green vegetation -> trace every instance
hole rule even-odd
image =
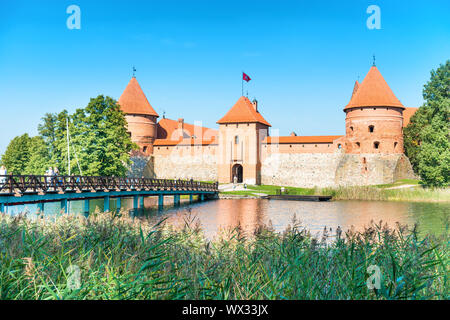
[[[375,185],[375,187],[382,188],[394,188],[404,186],[421,186],[421,184],[422,184],[420,180],[412,179],[400,179],[402,180],[398,180],[393,183],[389,184],[385,184]]]
[[[333,200],[367,200],[390,201],[407,201],[430,202],[450,202],[450,188],[424,188],[421,181],[412,179],[402,179],[390,184],[386,184],[370,186],[360,186],[325,188],[307,188],[285,187],[287,194],[306,195],[328,195],[333,197]],[[221,192],[221,194],[228,195],[258,197],[262,194],[275,195],[281,188],[281,186],[260,185],[260,186],[249,185],[247,190],[242,190]]]
[[[430,186],[439,187],[444,187],[450,185],[450,85],[450,60],[447,60],[445,64],[439,66],[438,70],[432,70],[430,81],[424,86],[423,95],[425,102],[411,118],[410,122],[404,130],[404,140],[405,152],[411,162],[416,173],[418,173],[425,184]]]
[[[251,235],[246,235],[238,229],[225,231],[214,241],[205,240],[202,232],[188,215],[184,227],[177,229],[160,226],[151,226],[145,221],[125,216],[106,214],[94,214],[87,218],[80,216],[62,216],[55,218],[39,218],[32,220],[22,216],[0,215],[0,300],[19,299],[448,299],[448,231],[440,238],[431,237],[419,238],[414,230],[399,225],[395,230],[376,223],[360,233],[349,231],[334,241],[316,240],[294,220],[282,235],[264,226]],[[381,289],[369,290],[366,283],[369,276],[368,269],[372,265],[379,266],[381,273]],[[75,288],[67,284],[75,284],[73,270],[80,270],[80,286]]]
[[[249,196],[253,196],[257,197],[261,194],[272,195],[278,194],[276,193],[281,190],[282,186],[264,185],[248,185],[247,190],[227,191],[221,192],[221,194],[236,195]],[[315,189],[311,188],[307,188],[289,187],[285,187],[285,193],[289,194],[302,195],[315,195]]]
[[[87,107],[76,110],[72,116],[65,110],[57,114],[47,114],[42,118],[42,122],[38,127],[39,136],[31,137],[26,134],[14,138],[8,146],[6,151],[1,160],[10,174],[33,174],[42,175],[50,165],[59,169],[60,174],[68,174],[67,123],[68,118],[71,143],[71,173],[80,174],[80,170],[85,175],[125,176],[130,164],[130,152],[136,147],[132,142],[127,130],[127,125],[124,115],[116,101],[109,97],[100,96],[91,99]]]
[[[411,188],[389,189],[372,186],[355,186],[352,187],[323,188],[318,190],[318,194],[325,195],[331,195],[334,200],[367,200],[390,201],[407,201],[430,202],[450,202],[450,189],[428,188],[419,187]]]

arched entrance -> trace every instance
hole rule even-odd
[[[232,168],[232,182],[234,182],[234,177],[237,177],[237,183],[242,183],[243,181],[243,169],[242,165],[238,164],[235,164]]]

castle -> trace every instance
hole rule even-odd
[[[218,130],[207,128],[200,125],[185,123],[183,119],[173,120],[164,117],[158,122],[159,115],[150,104],[134,76],[130,81],[118,101],[126,117],[129,132],[133,141],[140,147],[140,153],[147,157],[141,175],[160,178],[191,179],[208,181],[217,180],[221,183],[242,182],[249,184],[264,184],[309,187],[322,187],[342,185],[362,185],[390,183],[398,179],[414,177],[409,160],[403,153],[403,136],[402,131],[417,108],[406,108],[396,97],[382,76],[377,67],[373,65],[362,82],[355,82],[350,100],[343,110],[346,115],[344,136],[297,136],[294,132],[289,136],[269,136],[270,123],[262,116],[256,100],[250,101],[246,96],[241,96],[230,110],[217,121]]]

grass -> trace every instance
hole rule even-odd
[[[248,185],[247,190],[229,191],[221,192],[221,194],[235,195],[250,196],[259,196],[261,193],[269,195],[275,195],[282,187],[283,186],[265,185]],[[290,187],[284,186],[286,192],[290,194],[303,195],[312,195],[315,193],[315,189],[308,188]]]
[[[365,200],[388,201],[406,201],[429,202],[450,202],[450,188],[424,188],[421,184],[419,180],[407,179],[402,179],[391,184],[387,184],[368,186],[359,186],[320,188],[310,188],[284,187],[288,194],[307,195],[329,195],[333,196],[333,200]],[[234,191],[220,192],[224,194],[246,196],[256,196],[260,193],[271,195],[275,195],[278,189],[279,191],[281,186],[262,185],[256,186],[252,185],[248,185],[248,190],[240,191]],[[399,188],[394,188],[404,185],[408,186],[413,185],[413,187]]]
[[[184,226],[177,229],[163,225],[151,226],[144,220],[134,219],[126,215],[103,213],[85,217],[64,215],[59,217],[30,219],[25,216],[0,215],[0,300],[21,299],[448,299],[448,232],[441,238],[430,237],[418,238],[416,231],[399,225],[392,229],[381,223],[373,224],[361,233],[348,231],[332,242],[314,238],[294,220],[283,234],[276,233],[268,227],[262,227],[253,234],[244,234],[240,229],[226,230],[215,241],[207,241],[195,220],[187,214]],[[368,268],[372,265],[379,266],[381,273],[381,286],[379,290],[367,289]],[[78,270],[81,278],[80,286],[75,289],[68,285],[74,278],[71,270]]]
[[[399,180],[398,180],[393,183],[389,184],[385,184],[375,185],[375,187],[382,188],[389,188],[403,186],[419,186],[421,185],[421,181],[420,180],[412,179],[401,179]]]
[[[389,189],[370,186],[355,186],[353,187],[324,188],[318,191],[320,194],[333,196],[333,200],[367,200],[390,201],[406,201],[429,202],[450,202],[450,189],[436,189],[419,187],[414,188]]]

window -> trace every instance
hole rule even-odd
[[[354,129],[353,126],[350,126],[350,129],[353,133]]]
[[[373,133],[374,131],[374,126],[372,125],[371,124],[368,128],[370,133]]]
[[[239,137],[237,136],[234,137],[235,143],[235,144],[239,144]]]
[[[147,150],[147,146],[144,146],[143,149],[144,154]]]
[[[360,148],[360,142],[356,142],[356,147],[359,148]]]
[[[374,147],[375,149],[379,149],[380,142],[376,142],[378,141],[374,142]]]
[[[340,144],[338,144],[338,149],[341,149],[342,147],[342,145]]]
[[[394,142],[394,150],[395,150],[398,144],[398,142]]]

